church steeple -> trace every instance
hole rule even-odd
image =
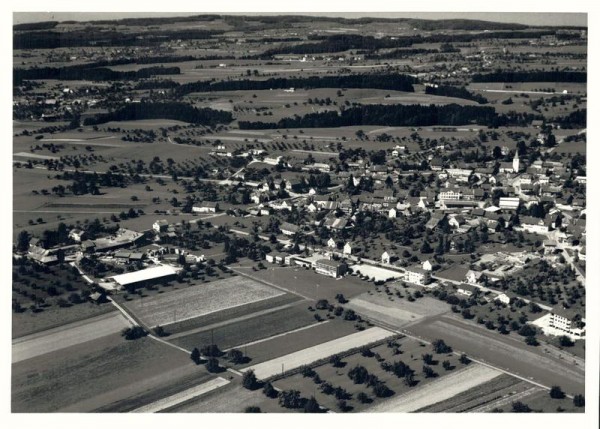
[[[520,162],[518,153],[518,149],[515,153],[513,160],[513,170],[516,174],[517,173],[519,172]]]

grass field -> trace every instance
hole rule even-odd
[[[382,292],[370,293],[364,294],[352,299],[347,306],[353,309],[362,316],[387,323],[397,327],[401,327],[418,321],[424,318],[441,314],[448,312],[449,308],[447,304],[441,301],[428,297],[423,297],[412,302],[393,296],[388,296]]]
[[[13,341],[12,346],[12,362],[15,363],[58,350],[100,338],[120,331],[125,328],[131,325],[119,312],[115,311],[114,312],[66,325],[53,329],[26,336]]]
[[[355,277],[347,276],[342,279],[336,279],[318,274],[313,271],[297,267],[269,267],[268,269],[255,272],[247,268],[237,268],[234,264],[232,268],[251,275],[274,285],[280,285],[290,291],[315,300],[323,298],[333,301],[336,295],[340,293],[349,298],[364,292],[373,286]]]
[[[58,327],[63,325],[114,311],[114,307],[107,305],[97,305],[90,303],[84,303],[65,308],[55,307],[50,308],[38,313],[32,313],[28,311],[23,313],[12,313],[12,335],[13,339],[36,333],[42,331]]]
[[[363,331],[358,332],[302,350],[253,366],[244,369],[244,371],[253,370],[258,379],[265,379],[280,373],[283,367],[285,372],[341,352],[384,339],[393,335],[393,333],[381,328],[374,327]]]
[[[148,326],[166,325],[175,321],[182,321],[186,320],[274,297],[285,293],[260,283],[241,277],[232,277],[227,279],[216,281],[162,294],[146,299],[129,302],[126,306]]]
[[[128,341],[121,338],[120,334],[119,333],[43,355],[12,365],[12,412],[44,412],[57,411],[80,412],[90,411],[156,389],[166,388],[174,384],[181,383],[190,377],[194,377],[197,383],[206,372],[203,368],[195,366],[186,354],[146,337],[140,340]]]
[[[312,314],[306,308],[305,302],[274,311],[267,310],[260,312],[255,316],[249,313],[250,317],[237,321],[232,320],[223,322],[221,326],[211,327],[215,325],[202,326],[202,331],[179,337],[170,341],[182,347],[190,350],[195,347],[210,344],[214,341],[222,350],[234,347],[303,327],[316,322]]]

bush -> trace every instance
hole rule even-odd
[[[191,353],[190,357],[192,361],[198,365],[201,361],[201,356],[199,350],[196,348],[194,348]]]
[[[559,337],[559,342],[560,346],[565,347],[570,347],[574,346],[575,343],[571,340],[571,338],[565,335]]]

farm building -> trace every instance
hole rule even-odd
[[[200,204],[200,206],[194,206],[191,210],[195,213],[215,213],[220,210],[219,209],[219,204],[216,202],[209,202],[205,201]]]
[[[325,259],[319,259],[314,264],[315,271],[318,273],[336,278],[342,276],[347,270],[347,264],[337,261]]]
[[[176,267],[169,265],[161,265],[154,267],[148,268],[136,271],[113,276],[108,279],[113,283],[117,285],[119,289],[126,287],[132,287],[134,288],[143,284],[174,277],[179,271]]]

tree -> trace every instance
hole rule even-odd
[[[434,378],[438,376],[438,375],[431,367],[427,365],[423,365],[423,374],[424,374],[426,378]]]
[[[148,333],[146,330],[139,326],[135,326],[133,327],[124,329],[121,334],[127,340],[133,340],[141,338],[146,336]]]
[[[219,362],[216,358],[212,357],[210,357],[207,361],[205,365],[206,369],[210,372],[212,373],[219,372],[220,370]]]
[[[230,349],[227,354],[227,358],[234,364],[240,364],[244,362],[245,361],[245,357],[243,353],[239,350],[235,349]]]
[[[339,411],[345,412],[349,410],[346,400],[341,399],[337,401],[337,407],[341,410]]]
[[[584,407],[585,405],[585,398],[583,395],[579,394],[578,394],[573,397],[573,402],[574,406],[579,407]]]
[[[260,413],[262,412],[260,408],[261,407],[255,406],[249,406],[245,408],[244,412],[247,413]]]
[[[380,398],[392,396],[394,392],[390,389],[384,384],[384,383],[380,382],[376,384],[375,384],[372,389],[375,396]]]
[[[573,342],[569,336],[564,335],[559,337],[559,343],[561,347],[570,347],[574,346],[575,343]]]
[[[372,402],[372,400],[366,393],[362,392],[359,392],[357,396],[358,401],[364,404]]]
[[[434,364],[433,363],[433,355],[431,354],[423,354],[422,356],[422,360],[423,360],[425,364],[430,365]]]
[[[198,365],[199,363],[200,365],[201,357],[200,353],[198,349],[198,348],[194,348],[191,353],[190,357],[192,361]]]
[[[342,366],[342,361],[340,356],[336,354],[330,357],[329,362],[331,364],[335,367],[339,367]]]
[[[539,344],[535,336],[527,336],[525,340],[526,344],[532,346],[538,346]]]
[[[167,333],[162,326],[158,325],[152,329],[157,336],[161,337],[164,337],[168,335]]]
[[[255,390],[258,384],[258,381],[253,370],[249,370],[244,373],[242,381],[243,387],[249,390]]]
[[[436,339],[432,344],[433,349],[435,353],[440,354],[450,353],[452,352],[452,348],[445,343],[444,340],[440,339]]]
[[[452,369],[452,365],[451,364],[448,360],[444,360],[442,363],[443,368],[448,371]]]
[[[465,353],[461,354],[460,359],[459,359],[462,364],[467,365],[471,362],[471,361]]]
[[[23,230],[18,234],[16,247],[18,252],[23,252],[27,251],[29,247],[30,237],[28,233],[28,232]]]
[[[520,401],[517,401],[512,403],[512,411],[516,413],[528,413],[532,411],[529,406]]]
[[[362,384],[366,381],[369,374],[366,368],[360,365],[357,365],[349,371],[348,372],[348,377],[356,384]]]
[[[315,396],[312,396],[305,402],[304,407],[304,412],[307,413],[317,413],[321,412],[321,410],[320,406],[314,397]]]
[[[282,407],[291,409],[300,408],[302,403],[300,392],[296,390],[290,390],[288,391],[281,391],[278,396],[279,398],[279,403]]]
[[[563,399],[565,396],[565,394],[562,390],[560,386],[552,386],[550,391],[549,394],[551,398],[556,399]]]

